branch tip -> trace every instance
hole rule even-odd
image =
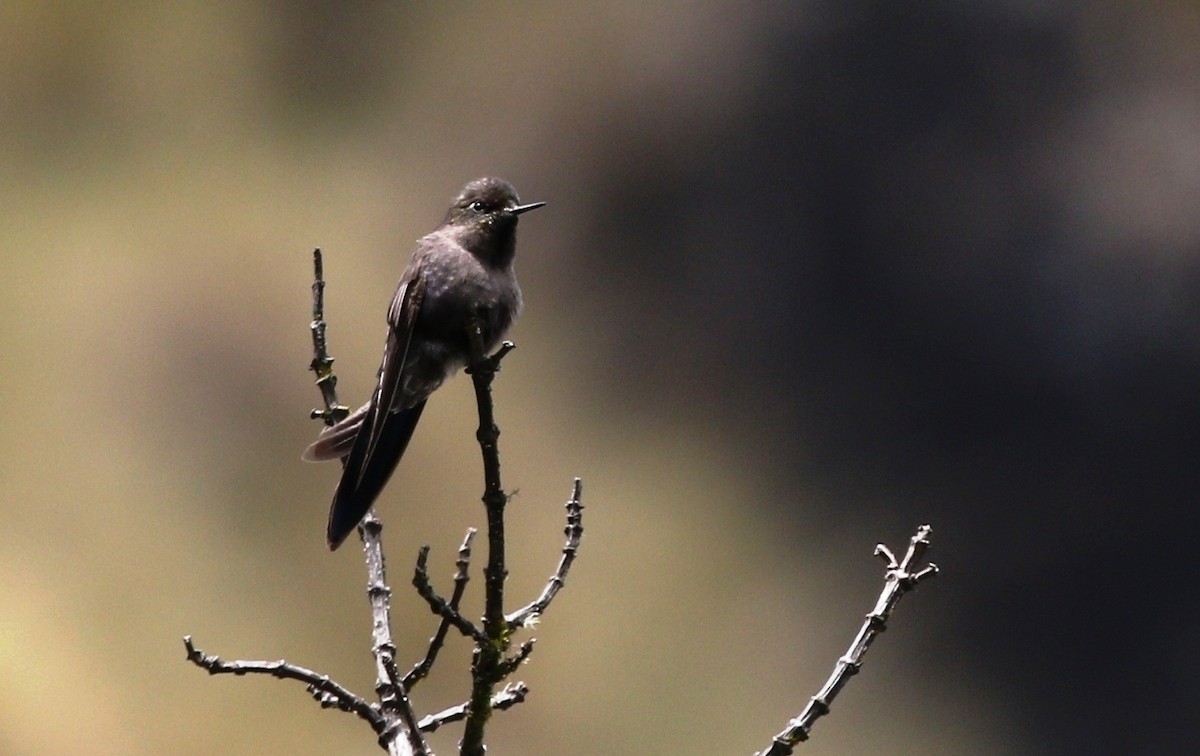
[[[770,746],[756,756],[790,756],[794,751],[794,746],[808,739],[816,720],[829,713],[833,700],[851,677],[861,670],[865,654],[874,639],[885,630],[891,614],[901,597],[921,581],[937,574],[937,567],[932,563],[913,571],[929,547],[932,529],[927,525],[921,525],[911,539],[903,560],[899,562],[892,551],[882,543],[876,545],[874,553],[887,563],[884,586],[872,611],[865,616],[864,621],[846,653],[838,659],[830,676],[818,694],[812,698],[800,715],[790,721],[787,727],[773,738]]]

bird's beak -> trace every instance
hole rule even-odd
[[[518,215],[541,207],[545,205],[545,202],[536,202],[531,204],[522,205],[512,208],[509,212],[514,215]]]

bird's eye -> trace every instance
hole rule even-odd
[[[474,212],[481,213],[485,212],[487,208],[485,203],[480,200],[475,200],[467,207]]]

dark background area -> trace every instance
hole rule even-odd
[[[553,563],[570,476],[584,477],[588,532],[577,571],[544,623],[525,675],[535,695],[491,725],[498,753],[745,753],[764,746],[817,689],[878,591],[877,540],[899,548],[920,522],[931,522],[941,576],[909,598],[808,747],[814,753],[1189,753],[1198,734],[1191,521],[1200,474],[1200,10],[1195,3],[809,2],[647,8],[637,4],[447,5],[372,2],[58,9],[20,2],[0,10],[0,233],[8,275],[0,310],[12,415],[3,433],[4,548],[0,566],[0,740],[11,753],[373,752],[371,735],[354,719],[322,712],[283,682],[211,679],[182,663],[182,633],[222,656],[286,658],[369,689],[368,624],[354,548],[327,555],[320,539],[335,470],[298,463],[316,393],[306,382],[309,250],[326,249],[332,343],[348,404],[366,395],[382,343],[385,305],[411,247],[466,179],[497,172],[549,207],[522,220],[518,264],[528,306],[496,389],[507,485],[522,489],[514,507],[514,591],[534,591]],[[431,542],[445,580],[463,527],[481,524],[469,391],[460,379],[436,396],[383,511],[395,584],[406,585],[408,554]],[[463,656],[449,655],[421,705],[431,711],[463,695]],[[397,612],[413,656],[431,630],[418,602],[404,598]],[[61,718],[78,705],[85,742]]]

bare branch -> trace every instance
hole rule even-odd
[[[206,655],[193,644],[192,636],[188,635],[183,638],[189,661],[213,675],[230,674],[241,676],[249,674],[264,674],[280,679],[291,679],[305,683],[310,694],[325,708],[335,708],[356,714],[369,723],[378,734],[386,727],[386,721],[377,707],[329,678],[316,672],[282,660],[274,661],[223,661],[216,655]]]
[[[460,721],[466,718],[469,706],[466,702],[426,717],[420,721],[419,726],[422,732],[433,732],[441,726],[448,723]],[[524,701],[529,692],[528,688],[522,681],[507,686],[492,697],[491,708],[496,711],[503,711]]]
[[[393,654],[386,654],[381,658],[388,680],[388,690],[384,690],[382,685],[377,685],[376,689],[381,698],[382,706],[385,711],[389,710],[388,695],[394,698],[389,707],[396,714],[388,721],[388,726],[379,736],[379,745],[391,753],[398,745],[405,744],[409,747],[412,756],[433,756],[422,736],[406,690],[401,681],[399,672],[396,666]]]
[[[911,539],[905,557],[899,563],[892,552],[883,544],[876,545],[875,554],[882,557],[888,564],[884,587],[872,611],[866,615],[865,620],[847,652],[838,660],[830,677],[817,695],[813,697],[801,714],[790,722],[786,728],[774,737],[772,745],[756,756],[790,756],[797,744],[808,739],[809,734],[817,719],[828,713],[834,699],[851,677],[859,671],[864,656],[873,640],[886,629],[886,624],[901,597],[925,579],[937,574],[937,566],[931,563],[921,568],[917,567],[928,549],[931,529],[928,525],[922,525]]]
[[[514,656],[503,659],[497,667],[497,673],[501,680],[512,674],[530,655],[533,651],[536,639],[529,639],[521,644],[517,652]]]
[[[503,607],[505,582],[507,577],[504,511],[509,499],[501,484],[498,442],[500,431],[495,422],[491,386],[501,361],[515,346],[507,341],[490,357],[484,356],[482,329],[476,318],[470,328],[472,359],[468,369],[475,390],[479,420],[477,435],[484,466],[485,489],[482,498],[486,511],[488,531],[488,559],[484,570],[485,588],[483,625],[484,641],[477,641],[472,660],[472,688],[460,751],[461,756],[484,756],[485,748],[483,740],[484,728],[491,714],[494,687],[504,677],[499,674],[509,643],[510,634]]]
[[[430,642],[425,658],[413,667],[404,678],[403,683],[409,689],[427,675],[443,645],[449,629],[455,622],[454,617],[464,619],[458,610],[469,579],[468,571],[471,553],[471,546],[477,529],[469,528],[461,545],[456,562],[457,571],[454,577],[454,589],[451,597],[445,606],[454,613],[450,616],[442,615],[442,622]],[[417,584],[419,576],[431,594],[425,562],[428,552],[428,546],[422,548],[418,558],[417,570],[414,581],[419,594],[426,598],[435,613],[442,614],[440,608],[423,593],[422,585]],[[476,637],[474,632],[463,633],[471,637]],[[434,594],[434,598],[441,599]]]
[[[421,548],[417,560],[412,582],[419,595],[426,600],[433,612],[441,616],[443,621],[438,633],[444,638],[446,626],[453,626],[463,634],[479,643],[487,643],[487,636],[457,610],[466,581],[465,574],[465,566],[460,557],[460,575],[464,576],[461,581],[456,577],[455,592],[449,601],[437,594],[432,587],[427,570],[427,560],[430,548],[426,545]],[[430,650],[436,655],[433,645],[440,647],[441,643],[435,634]],[[464,545],[468,544],[474,533],[472,528]]]
[[[313,303],[313,317],[310,327],[312,334],[314,357],[309,367],[317,376],[316,384],[321,392],[326,407],[322,410],[313,409],[310,416],[314,419],[320,418],[330,427],[348,415],[349,408],[338,403],[336,389],[337,379],[332,370],[334,359],[328,355],[326,336],[326,323],[323,316],[325,282],[323,278],[323,264],[321,251],[318,247],[313,253],[314,267],[314,281],[312,285]]]
[[[580,478],[574,480],[572,496],[565,505],[567,512],[567,524],[564,530],[566,540],[558,566],[540,595],[534,602],[507,616],[507,620],[510,630],[533,624],[547,608],[559,591],[565,584],[565,580],[578,551],[583,536],[582,517],[583,506],[581,502],[582,484]]]

